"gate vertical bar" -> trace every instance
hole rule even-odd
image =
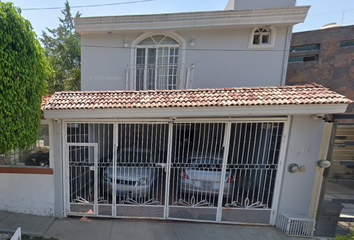
[[[98,144],[95,144],[94,149],[94,200],[95,212],[94,210],[95,215],[98,215]]]
[[[70,208],[69,207],[69,185],[69,180],[68,182],[69,176],[69,166],[68,162],[69,156],[69,148],[67,144],[65,144],[64,150],[64,154],[62,155],[66,155],[64,157],[63,170],[63,174],[64,178],[63,178],[64,196],[64,217],[67,217],[67,214]]]
[[[69,148],[67,145],[67,123],[64,121],[62,121],[62,137],[63,135],[62,143],[63,149],[62,147],[63,153],[63,158],[64,162],[62,167],[63,175],[63,187],[64,213],[64,217],[67,217],[67,215],[69,208],[69,180],[68,182],[69,176],[69,166],[68,162],[69,156]]]
[[[270,224],[275,226],[278,213],[279,207],[280,194],[282,186],[282,180],[284,175],[285,167],[285,160],[286,154],[288,151],[288,142],[292,120],[291,115],[290,117],[289,115],[287,120],[284,124],[282,139],[281,146],[278,163],[277,174],[275,182],[275,185],[272,204],[272,213],[270,219]]]
[[[62,183],[63,189],[63,202],[64,210],[63,208],[64,213],[64,217],[67,217],[68,207],[67,195],[68,195],[67,191],[70,191],[67,189],[69,189],[67,185],[68,181],[67,179],[68,179],[67,175],[69,171],[69,166],[67,166],[68,157],[69,153],[67,143],[66,145],[67,138],[66,125],[65,121],[63,121],[61,122],[62,126],[61,125],[62,133],[61,135],[62,139],[62,152],[63,160],[62,171],[63,179]]]
[[[224,186],[225,180],[226,168],[228,157],[229,150],[230,136],[231,125],[232,123],[228,122],[230,123],[226,123],[225,129],[225,133],[223,146],[224,150],[223,153],[222,172],[221,170],[220,185],[218,199],[218,205],[217,210],[216,221],[219,222],[221,221],[222,209],[223,196]]]
[[[116,174],[117,166],[116,168],[117,162],[117,149],[118,127],[118,123],[114,123],[113,128],[113,152],[112,171],[113,176],[112,177],[113,179],[111,180],[115,183],[116,181]],[[112,186],[112,209],[112,216],[115,217],[116,217],[116,184],[114,184]]]
[[[173,126],[173,122],[170,122],[169,124],[168,137],[168,145],[167,160],[167,164],[165,168],[166,173],[165,192],[165,204],[164,215],[164,219],[168,218],[169,212],[169,201],[170,183],[170,173],[171,165],[172,147],[172,138]]]

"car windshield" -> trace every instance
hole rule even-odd
[[[145,162],[151,162],[151,153],[146,151],[142,152],[143,151],[124,151],[124,150],[118,152],[117,159],[118,162],[129,163],[133,163],[140,162],[138,163]]]
[[[222,161],[221,159],[209,158],[192,158],[192,162],[191,167],[194,168],[212,168],[221,167],[217,165],[222,165]]]

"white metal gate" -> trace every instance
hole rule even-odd
[[[284,126],[284,121],[247,121],[164,122],[110,123],[66,123],[68,159],[68,214],[81,215],[89,214],[97,216],[128,218],[153,218],[201,221],[261,223],[269,224],[273,207],[275,186]]]
[[[164,218],[164,213],[165,187],[167,159],[168,139],[168,124],[164,123],[144,124],[119,123],[117,129],[117,146],[116,171],[115,175],[109,175],[108,178],[115,182],[113,186],[116,198],[116,217],[123,217]]]
[[[113,124],[99,123],[66,123],[66,136],[65,134],[66,143],[67,164],[65,169],[67,173],[66,179],[67,193],[66,199],[67,203],[67,212],[71,215],[79,215],[112,216],[113,212],[112,203],[112,197],[109,192],[104,190],[102,186],[102,181],[104,177],[104,170],[113,164],[112,161],[116,153],[113,150]]]
[[[227,188],[228,195],[223,200],[220,220],[228,222],[237,222],[260,223],[268,224],[271,217],[271,212],[275,206],[273,206],[275,186],[281,146],[284,126],[283,122],[250,122],[246,123],[232,123],[230,127],[230,137],[227,161],[225,161],[225,172],[233,175],[232,182]],[[227,178],[225,173],[223,182],[226,186]]]
[[[97,215],[97,144],[78,144],[80,143],[72,144],[68,143],[66,152],[67,152],[69,163],[69,174],[68,189],[70,189],[69,194],[69,204],[68,209],[70,213],[81,215]]]
[[[224,147],[225,123],[176,123],[173,127],[172,154],[170,169],[170,187],[171,201],[169,206],[168,217],[171,218],[215,221],[217,213],[219,189],[221,189],[222,167],[224,152]]]

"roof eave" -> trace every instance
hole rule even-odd
[[[239,27],[246,26],[269,25],[293,25],[304,21],[310,6],[302,6],[300,7],[294,7],[270,9],[250,10],[222,11],[201,12],[179,13],[163,14],[141,15],[115,16],[78,18],[75,22],[76,31],[81,34],[93,32],[97,32],[137,30],[154,30],[173,29],[194,28],[217,27]]]
[[[68,118],[73,119],[122,118],[123,115],[125,118],[153,118],[176,117],[222,117],[245,116],[261,116],[294,115],[334,114],[345,113],[348,104],[315,104],[307,105],[301,104],[299,105],[273,105],[251,106],[218,107],[199,107],[177,108],[144,108],[122,109],[98,109],[94,110],[90,109],[70,110],[44,110],[44,117],[48,119],[64,119]]]

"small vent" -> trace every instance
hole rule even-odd
[[[315,220],[312,219],[308,217],[301,215],[280,214],[276,226],[281,230],[287,235],[290,236],[311,237],[313,236],[314,228],[315,224]]]

